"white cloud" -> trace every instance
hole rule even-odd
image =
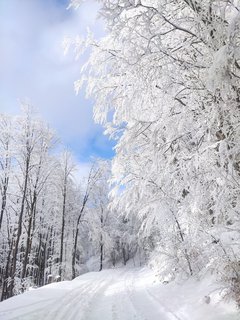
[[[79,78],[81,65],[84,59],[76,62],[72,54],[64,56],[63,52],[62,43],[64,36],[84,35],[88,26],[100,36],[103,32],[103,26],[101,21],[95,22],[98,7],[95,1],[89,0],[78,10],[67,10],[61,5],[57,4],[57,0],[48,1],[36,0],[0,0],[0,39],[1,43],[0,60],[0,112],[7,111],[13,113],[19,112],[20,107],[19,100],[27,98],[39,109],[41,114],[60,135],[64,143],[69,144],[78,143],[78,149],[84,148],[95,135],[99,135],[100,129],[94,125],[92,118],[92,103],[84,99],[83,93],[75,97],[73,85],[74,81]]]
[[[73,175],[73,177],[76,183],[80,185],[85,184],[91,168],[92,164],[89,162],[79,162]]]

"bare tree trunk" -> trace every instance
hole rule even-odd
[[[0,218],[0,230],[1,232],[2,223],[5,210],[7,201],[7,191],[8,187],[9,177],[5,175],[3,184],[2,199],[1,207]]]
[[[193,274],[193,270],[191,265],[190,258],[188,252],[186,248],[184,248],[184,255],[187,262],[188,267],[191,277]],[[180,237],[182,242],[184,243],[184,236],[180,225],[178,220],[174,214],[175,223],[176,222]]]
[[[101,205],[101,214],[100,218],[101,228],[100,243],[100,266],[99,270],[100,272],[103,268],[103,250],[104,246],[103,241],[103,228],[104,224],[103,209]]]
[[[9,173],[11,166],[10,148],[11,134],[13,133],[8,133],[6,138],[3,136],[1,140],[1,144],[3,147],[5,152],[4,156],[4,160],[0,163],[2,169],[4,173],[3,178],[1,182],[2,186],[1,190],[2,192],[2,199],[0,215],[0,231],[1,231],[4,213],[6,208],[7,198],[7,193],[9,182]],[[7,123],[4,122],[4,126],[8,126]]]
[[[74,239],[74,244],[72,256],[72,278],[73,280],[76,276],[75,263],[76,265],[76,256],[77,246],[79,230],[79,226],[81,221],[86,204],[88,200],[89,195],[87,191],[84,197],[82,205],[78,218],[77,222],[76,231]]]
[[[76,276],[75,263],[76,265],[76,256],[77,246],[79,231],[79,227],[85,208],[87,202],[89,198],[90,192],[92,189],[95,182],[98,177],[99,173],[99,171],[98,169],[95,173],[94,170],[94,166],[92,166],[89,173],[88,178],[87,185],[84,197],[83,198],[82,206],[79,214],[77,222],[76,231],[74,239],[74,245],[72,255],[72,278],[73,280]]]
[[[20,212],[18,220],[18,226],[16,239],[13,251],[12,263],[11,272],[11,283],[9,293],[10,298],[13,294],[14,283],[14,279],[16,271],[17,257],[18,253],[18,249],[21,235],[22,235],[22,223],[25,206],[26,197],[27,193],[28,177],[29,173],[30,157],[29,153],[27,156],[25,170],[24,184],[23,191],[21,206]]]
[[[2,301],[10,297],[11,297],[9,290],[7,290],[8,284],[7,285],[7,281],[9,274],[9,270],[11,261],[11,257],[13,245],[13,241],[12,239],[10,246],[9,245],[9,250],[7,259],[7,263],[6,264],[4,278],[2,284],[2,290],[1,301]]]
[[[64,239],[65,225],[65,221],[66,205],[67,187],[67,177],[65,176],[64,184],[63,197],[62,215],[62,223],[61,234],[60,247],[59,268],[59,272],[60,280],[62,280],[62,276],[63,266],[62,267],[63,261],[63,245]]]
[[[100,241],[100,264],[99,271],[102,271],[103,267],[103,248],[104,248],[102,236],[101,234]]]
[[[27,275],[27,265],[29,262],[29,255],[31,251],[32,245],[33,231],[33,223],[34,217],[36,213],[36,209],[37,195],[35,190],[34,192],[33,201],[31,205],[30,212],[30,217],[28,222],[27,237],[26,249],[25,251],[23,265],[22,274],[22,278],[25,278]]]

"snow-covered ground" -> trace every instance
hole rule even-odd
[[[81,276],[72,281],[51,284],[41,288],[29,291],[24,294],[12,298],[0,303],[0,319],[3,320],[38,320],[133,320],[240,320],[240,315],[232,303],[217,302],[216,286],[209,285],[209,281],[202,282],[188,281],[180,286],[175,283],[165,284],[160,284],[154,275],[152,271],[146,268],[142,269],[129,269],[111,269],[100,272],[92,272]],[[206,295],[210,295],[210,303],[208,298],[204,298]]]

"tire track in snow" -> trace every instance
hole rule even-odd
[[[133,281],[129,279],[129,275],[133,275],[132,274],[129,270],[125,276],[124,282],[125,286],[125,291],[128,298],[131,303],[132,306],[136,313],[136,320],[148,320],[139,310],[138,305],[137,307],[135,301],[134,303],[133,292],[134,288],[133,287]],[[128,284],[129,280],[131,281],[131,285]]]
[[[97,279],[95,284],[92,283],[92,280],[88,280],[88,283],[83,286],[84,285],[81,285],[68,292],[64,296],[57,305],[48,315],[46,319],[47,320],[69,320],[74,319],[77,309],[77,313],[79,313],[79,309],[86,308],[87,304],[88,306],[89,299],[91,299],[91,295],[95,295],[94,294],[101,285],[101,283],[104,283],[104,279],[99,278],[101,279]],[[78,318],[79,320],[79,316],[78,314]]]
[[[0,312],[0,319],[5,320],[103,320],[184,320],[163,304],[155,294],[151,292],[151,282],[146,278],[147,282],[142,278],[142,274],[137,270],[119,270],[103,271],[100,273],[91,274],[85,278],[76,280],[72,283],[67,283],[62,285],[62,292],[61,285],[52,287],[47,290],[49,298],[40,300],[15,309],[20,311],[17,316],[13,309]],[[40,296],[44,298],[44,290]],[[54,289],[50,296],[49,292]]]
[[[141,309],[143,310],[144,314],[147,313],[147,314],[144,320],[184,320],[182,319],[181,319],[175,314],[161,303],[157,298],[155,299],[149,294],[148,289],[147,289],[143,286],[138,287],[137,288],[136,283],[140,278],[139,272],[136,277],[136,271],[134,272],[131,271],[130,273],[128,282],[130,282],[130,286],[129,284],[127,289],[131,291],[130,297],[132,301],[136,308]],[[142,308],[144,304],[145,308]]]
[[[2,312],[0,312],[0,319],[3,320],[18,320],[25,319],[21,317],[25,317],[29,315],[33,317],[32,318],[33,320],[37,320],[38,318],[32,316],[37,316],[38,312],[42,311],[42,304],[46,304],[47,307],[52,305],[52,300],[56,301],[55,300],[55,298],[51,298],[53,299],[43,299],[37,302],[31,304],[31,307],[39,305],[40,306],[34,309],[34,310],[23,313],[19,316],[11,316],[12,313],[14,313],[14,311],[24,309],[30,306],[20,306],[16,308],[13,308],[5,310]]]
[[[172,320],[183,320],[185,319],[181,317],[181,318],[175,313],[167,307],[161,302],[160,302],[158,297],[152,293],[149,289],[145,289],[150,298],[157,302],[162,308],[163,309],[164,309],[166,313],[173,314],[171,315],[175,318]]]
[[[159,297],[158,297],[151,292],[149,288],[145,287],[144,287],[143,291],[144,290],[146,294],[152,302],[156,305],[156,302],[159,305],[164,312],[164,314],[168,314],[170,315],[170,319],[175,320],[184,320],[184,318],[180,317],[168,307],[159,300]],[[140,276],[139,272],[137,277],[134,275],[137,273],[133,273],[134,276],[133,279],[135,278],[135,283],[136,281],[136,280],[140,278]]]
[[[112,316],[112,320],[120,320],[118,316],[117,306],[113,303],[111,308]]]
[[[76,305],[72,310],[68,316],[68,320],[73,320],[77,319],[78,320],[82,319],[83,320],[87,320],[87,318],[90,311],[91,313],[91,306],[92,306],[96,296],[104,290],[105,286],[107,286],[106,282],[103,278],[101,281],[97,281],[97,282],[93,288],[91,285],[90,288],[92,287],[92,289],[90,293],[90,295],[86,295],[82,301],[77,304]],[[61,320],[66,320],[66,318],[62,318]]]
[[[121,280],[120,280],[123,284],[122,283],[121,293],[117,293],[117,299],[118,303],[116,303],[116,298],[112,306],[112,320],[147,320],[142,314],[135,306],[132,301],[130,296],[130,292],[128,289],[127,282],[129,271],[125,270],[122,274]]]
[[[62,299],[61,300],[61,304],[59,304],[52,310],[51,310],[46,319],[47,320],[56,320],[54,319],[60,320],[64,319],[64,320],[68,319],[68,314],[75,305],[75,302],[79,303],[79,301],[81,298],[81,296],[85,294],[92,285],[88,284],[87,286],[81,287],[76,288],[70,292],[67,292],[67,298],[66,296]]]
[[[103,315],[104,319],[105,320],[109,319],[109,315],[111,315],[111,320],[123,320],[120,318],[118,318],[118,313],[115,305],[106,293],[116,282],[119,278],[119,271],[115,271],[115,273],[113,277],[113,273],[110,278],[106,279],[105,277],[105,282],[103,286],[98,290],[92,298],[89,304],[89,307],[85,312],[83,316],[82,320],[93,320],[102,319]],[[104,314],[104,316],[102,313],[103,310]],[[122,271],[120,275],[123,273]],[[104,306],[104,308],[101,307]],[[70,319],[73,320],[75,319]]]
[[[146,320],[136,309],[131,302],[128,295],[126,291],[126,284],[125,286],[126,277],[128,277],[126,270],[114,270],[110,279],[106,279],[106,281],[99,291],[98,290],[92,299],[88,309],[84,313],[81,317],[69,319],[72,320],[102,320],[100,319],[109,320]]]

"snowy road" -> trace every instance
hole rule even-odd
[[[227,316],[225,317],[221,310],[212,310],[212,317],[209,306],[203,306],[204,313],[200,312],[194,315],[189,315],[184,306],[181,311],[171,297],[171,291],[164,295],[164,290],[167,286],[159,285],[150,270],[130,269],[117,269],[115,270],[107,270],[100,272],[94,272],[83,275],[72,281],[68,281],[60,283],[56,283],[34,290],[0,303],[0,319],[3,320],[108,320],[160,320],[215,319],[231,319]]]

